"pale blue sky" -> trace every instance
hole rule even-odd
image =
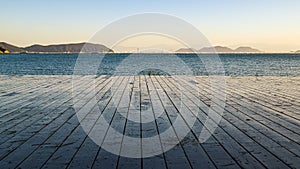
[[[19,1],[15,0],[7,1],[0,0],[2,7],[0,13],[1,24],[0,41],[5,41],[16,45],[23,46],[30,45],[35,43],[46,44],[54,43],[86,41],[95,33],[104,26],[117,19],[133,14],[145,12],[159,12],[172,15],[177,16],[189,22],[195,26],[210,40],[213,45],[221,45],[235,47],[242,45],[252,46],[266,51],[275,52],[283,52],[293,50],[300,49],[300,1],[296,0],[250,0],[246,1],[242,0],[208,0],[180,1],[168,0],[154,1],[122,0],[118,1],[114,0],[105,1],[93,0],[80,1],[78,0],[33,0]]]

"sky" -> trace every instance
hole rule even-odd
[[[0,0],[2,7],[0,11],[1,26],[0,37],[0,41],[7,42],[19,46],[26,46],[34,44],[51,44],[88,41],[95,33],[108,24],[121,18],[135,14],[147,12],[151,12],[167,14],[178,17],[188,22],[193,25],[206,36],[212,45],[227,46],[233,48],[240,46],[250,46],[266,52],[287,52],[296,50],[300,50],[300,1],[296,0],[201,0],[188,1],[163,0],[157,1],[125,0],[111,0],[107,1],[93,0],[30,0],[23,1],[13,0],[9,1]],[[133,46],[138,45],[133,43],[129,44],[126,45]]]

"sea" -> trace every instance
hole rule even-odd
[[[78,58],[84,58],[87,60],[95,60],[97,64],[97,71],[90,74],[105,75],[113,75],[120,67],[126,71],[126,65],[128,69],[139,69],[138,72],[132,72],[137,74],[143,72],[149,74],[173,74],[168,72],[168,68],[179,70],[183,69],[187,69],[195,75],[210,75],[209,67],[213,65],[221,66],[224,75],[229,76],[300,76],[300,54],[221,54],[213,57],[217,58],[210,61],[209,64],[203,62],[202,58],[210,58],[209,54],[159,54],[154,53],[150,54],[143,53],[137,54],[133,58],[131,54],[126,53],[120,54],[39,54],[22,54],[0,54],[0,75],[70,75],[74,74],[75,65],[82,60]],[[163,66],[164,70],[160,70]]]

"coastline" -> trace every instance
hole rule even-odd
[[[253,55],[264,55],[264,54],[268,55],[275,54],[273,55],[282,54],[300,55],[300,53],[286,52],[277,52],[271,53],[273,52],[255,53],[250,53],[246,52],[240,53],[234,52],[236,53],[225,53],[221,52],[211,53],[200,52],[202,53],[196,52],[195,53],[189,52],[177,52],[159,53],[143,53],[125,52],[11,52],[9,53],[1,53],[0,55],[7,55],[16,54],[14,55],[21,54],[154,54],[152,55],[157,54],[201,54],[199,55],[206,54],[219,54],[223,55],[227,54],[234,55],[248,55],[246,54]]]

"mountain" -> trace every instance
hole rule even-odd
[[[188,48],[182,48],[176,51],[178,53],[193,53],[195,51],[199,53],[231,53],[260,53],[263,51],[249,47],[239,47],[235,49],[232,49],[228,47],[220,46],[217,46],[213,47],[205,47],[199,50],[196,50]]]
[[[105,53],[112,52],[114,51],[110,49],[103,45],[99,44],[85,43],[65,44],[59,44],[43,46],[44,45],[38,45],[38,44],[22,48],[18,47],[2,42],[0,42],[0,47],[2,47],[8,50],[12,53],[18,53],[22,52],[31,53],[81,53],[79,52],[88,53]]]
[[[31,53],[81,53],[79,52],[88,53],[102,53],[113,52],[112,50],[103,45],[98,44],[86,43],[78,43],[76,44],[65,44],[49,45],[45,46],[39,45],[34,45],[27,47],[24,48],[25,51]]]
[[[8,50],[10,53],[19,53],[24,51],[22,48],[12,45],[9,44],[4,42],[0,42],[0,47],[1,47]]]
[[[177,50],[176,49],[175,53],[192,53],[196,52],[196,50],[192,48],[181,48]]]
[[[259,53],[263,51],[260,51],[260,50],[249,47],[238,47],[238,48],[234,50],[234,52],[243,53]]]
[[[220,46],[217,46],[213,47],[205,47],[199,50],[198,51],[198,52],[203,53],[215,53],[213,52],[222,53],[234,53],[234,50],[231,49],[227,47]]]

